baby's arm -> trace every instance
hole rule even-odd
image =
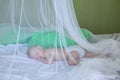
[[[92,58],[100,56],[100,54],[97,54],[86,51],[83,57],[86,58]]]
[[[97,53],[99,54],[95,53],[94,53],[86,51],[83,57],[84,58],[89,58],[102,57],[110,57],[112,55],[109,53],[103,54]]]
[[[43,62],[47,64],[49,64],[53,63],[54,59],[52,57],[52,49],[50,48],[46,49],[44,51],[44,57]]]

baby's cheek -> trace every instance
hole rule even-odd
[[[35,59],[35,57],[36,59],[35,54],[30,54],[30,56],[29,54],[30,58]]]
[[[28,57],[33,58],[35,58],[31,55]]]

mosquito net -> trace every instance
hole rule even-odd
[[[89,44],[89,42],[85,39],[89,38],[91,33],[88,31],[84,29],[81,30],[77,22],[76,17],[74,11],[72,0],[69,1],[67,0],[58,1],[54,0],[50,1],[44,0],[34,0],[36,1],[30,0],[23,0],[19,1],[13,0],[0,0],[0,22],[1,41],[0,42],[2,44],[16,43],[16,44],[20,42],[21,43],[29,42],[29,46],[36,45],[39,43],[46,47],[58,47],[59,44],[59,47],[63,47],[65,48],[72,44],[69,43],[69,41],[72,40],[74,45],[74,43],[76,44],[81,46],[81,47],[91,51],[95,51],[98,49]],[[46,38],[42,40],[37,43],[33,40],[29,41],[28,42],[28,37],[30,38],[31,36],[35,36],[32,38],[38,39],[36,37],[40,37],[44,36],[48,37],[47,44],[43,44],[47,42],[44,41]],[[59,38],[57,43],[55,44],[53,44],[56,40],[51,43],[49,39],[52,36],[54,36],[54,38]],[[50,37],[48,36],[49,34],[50,36]],[[65,38],[66,36],[66,40]],[[69,40],[67,39],[71,39]],[[69,44],[67,44],[68,42]],[[55,37],[56,36],[58,37]],[[41,42],[42,41],[44,42]],[[66,42],[67,40],[67,43]],[[51,44],[53,45],[50,45]]]
[[[11,44],[15,44],[16,47],[15,47],[13,56],[12,61],[8,68],[11,68],[14,64],[14,60],[17,54],[19,44],[26,44],[28,48],[28,51],[24,54],[31,53],[28,57],[34,58],[38,58],[38,53],[36,49],[38,49],[39,48],[41,55],[45,55],[43,56],[48,58],[42,62],[48,63],[52,63],[56,60],[65,61],[65,64],[62,66],[67,65],[77,63],[77,62],[71,53],[75,51],[76,51],[75,54],[80,57],[84,56],[85,51],[87,51],[95,53],[104,53],[104,50],[97,46],[92,44],[98,42],[98,41],[94,35],[89,31],[85,29],[81,29],[77,21],[76,16],[74,11],[73,0],[0,0],[0,44],[5,45]],[[70,63],[67,56],[69,56],[70,60],[74,63]],[[6,72],[10,73],[10,69]],[[40,56],[39,60],[42,61]],[[89,40],[91,39],[92,41]]]

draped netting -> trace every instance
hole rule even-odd
[[[95,53],[101,53],[112,52],[112,50],[110,51],[107,49],[105,48],[113,45],[116,47],[116,43],[119,47],[119,42],[117,42],[111,39],[105,40],[101,40],[97,39],[95,35],[88,31],[87,33],[90,35],[90,38],[88,39],[83,32],[79,25],[77,21],[76,16],[74,11],[73,0],[0,0],[0,44],[5,45],[11,44],[15,44],[16,47],[15,47],[13,56],[11,64],[9,66],[8,73],[13,73],[9,71],[11,70],[11,68],[14,64],[14,60],[17,54],[17,52],[19,44],[27,44],[28,47],[35,46],[41,46],[46,49],[47,48],[53,48],[52,52],[50,53],[55,53],[58,58],[60,57],[58,53],[57,48],[60,48],[62,56],[63,56],[65,59],[64,53],[64,49],[70,50],[69,47],[72,46],[76,45],[83,49],[84,50]],[[113,52],[114,53],[119,53],[119,49],[117,46],[117,50]],[[66,58],[65,60],[66,65],[67,63]],[[53,57],[52,55],[51,59],[51,61]],[[51,38],[54,36],[54,39]]]
[[[93,46],[87,41],[83,35],[79,26],[77,22],[75,14],[73,5],[72,0],[64,0],[58,1],[54,0],[50,1],[44,0],[45,1],[41,0],[23,0],[19,1],[13,0],[1,0],[0,16],[1,20],[0,18],[1,27],[0,31],[3,36],[3,34],[7,35],[8,33],[11,34],[12,35],[13,33],[12,39],[16,38],[16,43],[18,43],[21,39],[25,38],[35,32],[41,32],[54,31],[61,35],[59,35],[61,47],[67,47],[64,37],[67,36],[70,38],[83,48],[84,48],[90,51],[99,51],[99,49],[98,49]],[[7,38],[10,36],[11,39],[11,36],[9,35]],[[61,6],[62,4],[62,8]],[[16,37],[15,35],[16,33]],[[4,41],[3,39],[2,41]]]

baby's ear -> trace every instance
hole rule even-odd
[[[37,46],[37,48],[42,49],[42,47],[41,46]]]

